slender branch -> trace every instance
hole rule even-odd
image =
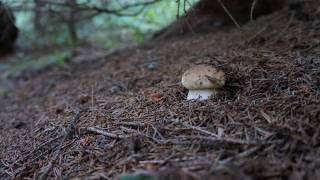
[[[196,126],[193,126],[184,122],[180,121],[177,119],[174,119],[170,120],[170,121],[181,124],[186,127],[191,129],[196,130],[203,133],[214,137],[218,137],[218,135],[208,131]]]
[[[235,19],[230,12],[226,7],[221,0],[217,0],[218,2],[227,14],[229,17],[237,27],[239,30],[241,28],[239,24]]]
[[[253,22],[253,19],[254,9],[257,2],[257,0],[254,0],[251,7],[250,16],[250,21]]]
[[[128,138],[133,136],[127,135],[118,135],[107,131],[107,130],[97,127],[89,127],[85,129],[87,130],[86,131],[90,133],[94,133],[106,136],[112,138],[119,139],[123,139]]]
[[[242,158],[247,157],[261,149],[261,147],[255,147],[251,148],[241,153],[231,157],[227,158],[223,160],[219,161],[219,164],[226,164],[238,158]]]
[[[74,132],[75,127],[80,117],[83,110],[81,110],[77,112],[73,119],[70,123],[68,127],[67,127],[64,135],[58,147],[57,152],[56,150],[51,160],[48,164],[48,165],[41,169],[40,173],[39,178],[36,179],[43,180],[47,179],[47,178],[49,174],[53,168],[63,148],[63,145],[65,142]]]

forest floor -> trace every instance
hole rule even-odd
[[[151,41],[139,46],[108,53],[100,50],[78,49],[73,53],[71,62],[63,68],[53,68],[39,73],[20,76],[11,82],[11,91],[0,98],[0,179],[25,178],[34,178],[39,179],[54,178],[113,179],[124,173],[140,176],[151,176],[155,179],[287,179],[295,180],[302,179],[320,180],[320,10],[311,7],[296,12],[284,10],[261,18],[238,29],[195,34],[156,41]],[[182,73],[191,66],[203,63],[212,65],[224,71],[227,79],[226,84],[218,93],[217,97],[204,101],[186,101],[187,90],[183,88],[180,82]]]

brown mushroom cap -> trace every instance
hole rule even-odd
[[[216,89],[222,87],[225,83],[225,74],[224,72],[213,67],[209,65],[197,65],[187,70],[182,76],[182,85],[186,88],[190,90],[205,89]]]

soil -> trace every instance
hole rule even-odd
[[[21,179],[25,178],[46,179],[68,179],[72,178],[89,179],[115,179],[124,173],[145,174],[161,179],[304,179],[316,180],[320,178],[320,16],[319,2],[315,1],[306,4],[305,8],[279,11],[246,24],[240,29],[219,30],[219,28],[205,33],[191,34],[174,38],[151,41],[139,46],[120,50],[112,53],[98,52],[88,49],[75,52],[72,62],[63,69],[51,69],[41,73],[23,76],[14,80],[12,92],[0,98],[0,179]],[[205,101],[186,101],[187,91],[180,83],[182,72],[196,64],[210,64],[226,72],[226,84],[215,97]]]

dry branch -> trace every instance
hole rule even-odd
[[[82,110],[78,111],[66,129],[62,139],[57,149],[54,153],[53,156],[47,165],[40,170],[40,173],[38,178],[39,180],[43,180],[47,179],[49,174],[54,166],[62,150],[64,144],[67,140],[69,138],[73,135],[75,128],[76,125],[81,115],[84,111],[85,110]]]
[[[85,129],[87,130],[86,131],[89,133],[94,133],[106,136],[112,138],[119,139],[123,139],[128,138],[133,136],[127,135],[121,135],[109,132],[105,129],[104,129],[97,127],[89,127]]]

